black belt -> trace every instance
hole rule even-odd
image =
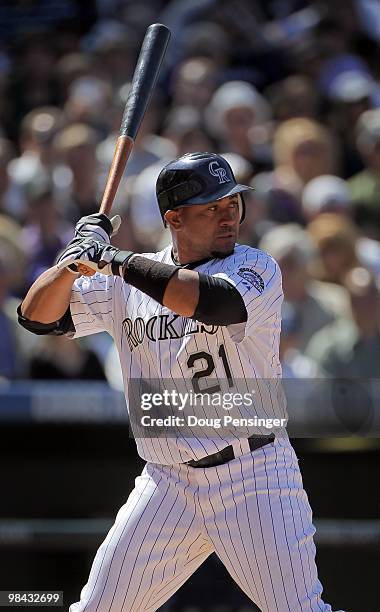
[[[218,452],[211,455],[209,455],[198,460],[191,460],[185,463],[185,464],[195,468],[202,468],[218,466],[233,460],[235,456],[233,447],[230,445]],[[253,451],[273,442],[275,438],[274,433],[269,436],[259,436],[255,435],[248,438],[249,447],[251,451]]]

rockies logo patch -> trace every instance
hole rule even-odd
[[[264,291],[265,286],[263,278],[256,272],[250,268],[242,268],[238,270],[238,275],[242,277],[246,281],[250,284],[244,283],[247,288],[249,288],[249,285],[254,286],[260,294]]]

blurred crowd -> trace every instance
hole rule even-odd
[[[247,215],[239,241],[265,250],[275,257],[282,268],[284,295],[281,356],[285,378],[325,377],[377,378],[380,373],[380,15],[376,0],[338,0],[334,1],[274,0],[100,0],[92,2],[20,0],[1,4],[0,80],[0,379],[108,379],[113,386],[120,386],[120,375],[111,338],[101,334],[74,343],[63,337],[36,337],[16,325],[16,307],[29,286],[43,270],[50,266],[72,235],[75,223],[80,217],[97,211],[111,160],[138,53],[146,27],[152,22],[163,22],[172,30],[172,38],[153,99],[145,117],[113,207],[124,220],[113,242],[119,247],[140,252],[156,251],[167,245],[169,237],[159,215],[155,197],[155,180],[164,164],[185,152],[209,150],[226,156],[238,180],[256,188],[246,197]]]

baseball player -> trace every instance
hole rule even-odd
[[[64,334],[76,338],[105,330],[112,335],[120,356],[130,420],[135,431],[138,452],[147,463],[125,505],[119,511],[113,526],[98,551],[79,601],[70,607],[70,612],[154,612],[170,598],[212,552],[216,552],[234,580],[262,612],[332,611],[322,599],[322,587],[317,576],[311,512],[295,454],[284,431],[286,414],[278,392],[281,369],[278,359],[282,294],[280,267],[267,253],[235,243],[245,210],[243,194],[251,188],[237,183],[226,159],[211,153],[191,153],[173,161],[162,170],[157,181],[157,199],[164,223],[171,229],[172,244],[158,253],[140,254],[119,250],[108,243],[117,222],[97,213],[78,221],[74,238],[61,255],[56,266],[45,272],[32,286],[19,309],[19,323],[35,333]],[[239,390],[233,408],[238,417],[231,423],[223,421],[227,413],[223,404],[198,405],[192,400],[222,397],[227,389],[231,400],[234,390]],[[96,272],[93,276],[78,276],[77,264],[85,264]],[[168,380],[172,386],[167,395],[145,391],[165,386]],[[157,418],[151,431],[154,404],[163,418]],[[186,397],[186,411],[182,411],[178,399]],[[140,403],[135,399],[142,387]],[[137,382],[131,395],[131,381]],[[276,420],[276,432],[269,427]]]

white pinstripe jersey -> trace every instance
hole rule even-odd
[[[233,285],[243,297],[247,312],[247,322],[228,326],[212,326],[179,316],[118,277],[96,274],[92,277],[81,277],[74,282],[71,303],[71,315],[76,329],[74,338],[106,330],[113,337],[120,356],[127,402],[129,380],[170,380],[173,388],[180,386],[193,393],[219,384],[221,389],[233,392],[235,383],[241,393],[252,391],[252,381],[261,380],[258,393],[256,388],[254,403],[249,409],[244,405],[238,409],[243,416],[256,416],[260,418],[286,418],[285,406],[278,392],[281,374],[279,351],[281,308],[283,298],[280,267],[270,255],[257,249],[237,244],[229,257],[211,259],[191,267],[197,271],[224,279]],[[163,464],[181,463],[216,452],[237,439],[236,429],[232,428],[229,434],[220,435],[217,429],[200,437],[181,435],[181,431],[169,437],[136,437],[138,452],[145,460]],[[170,246],[159,253],[143,255],[150,259],[174,265]],[[254,432],[247,429],[248,434],[271,433],[266,429],[255,428]]]

